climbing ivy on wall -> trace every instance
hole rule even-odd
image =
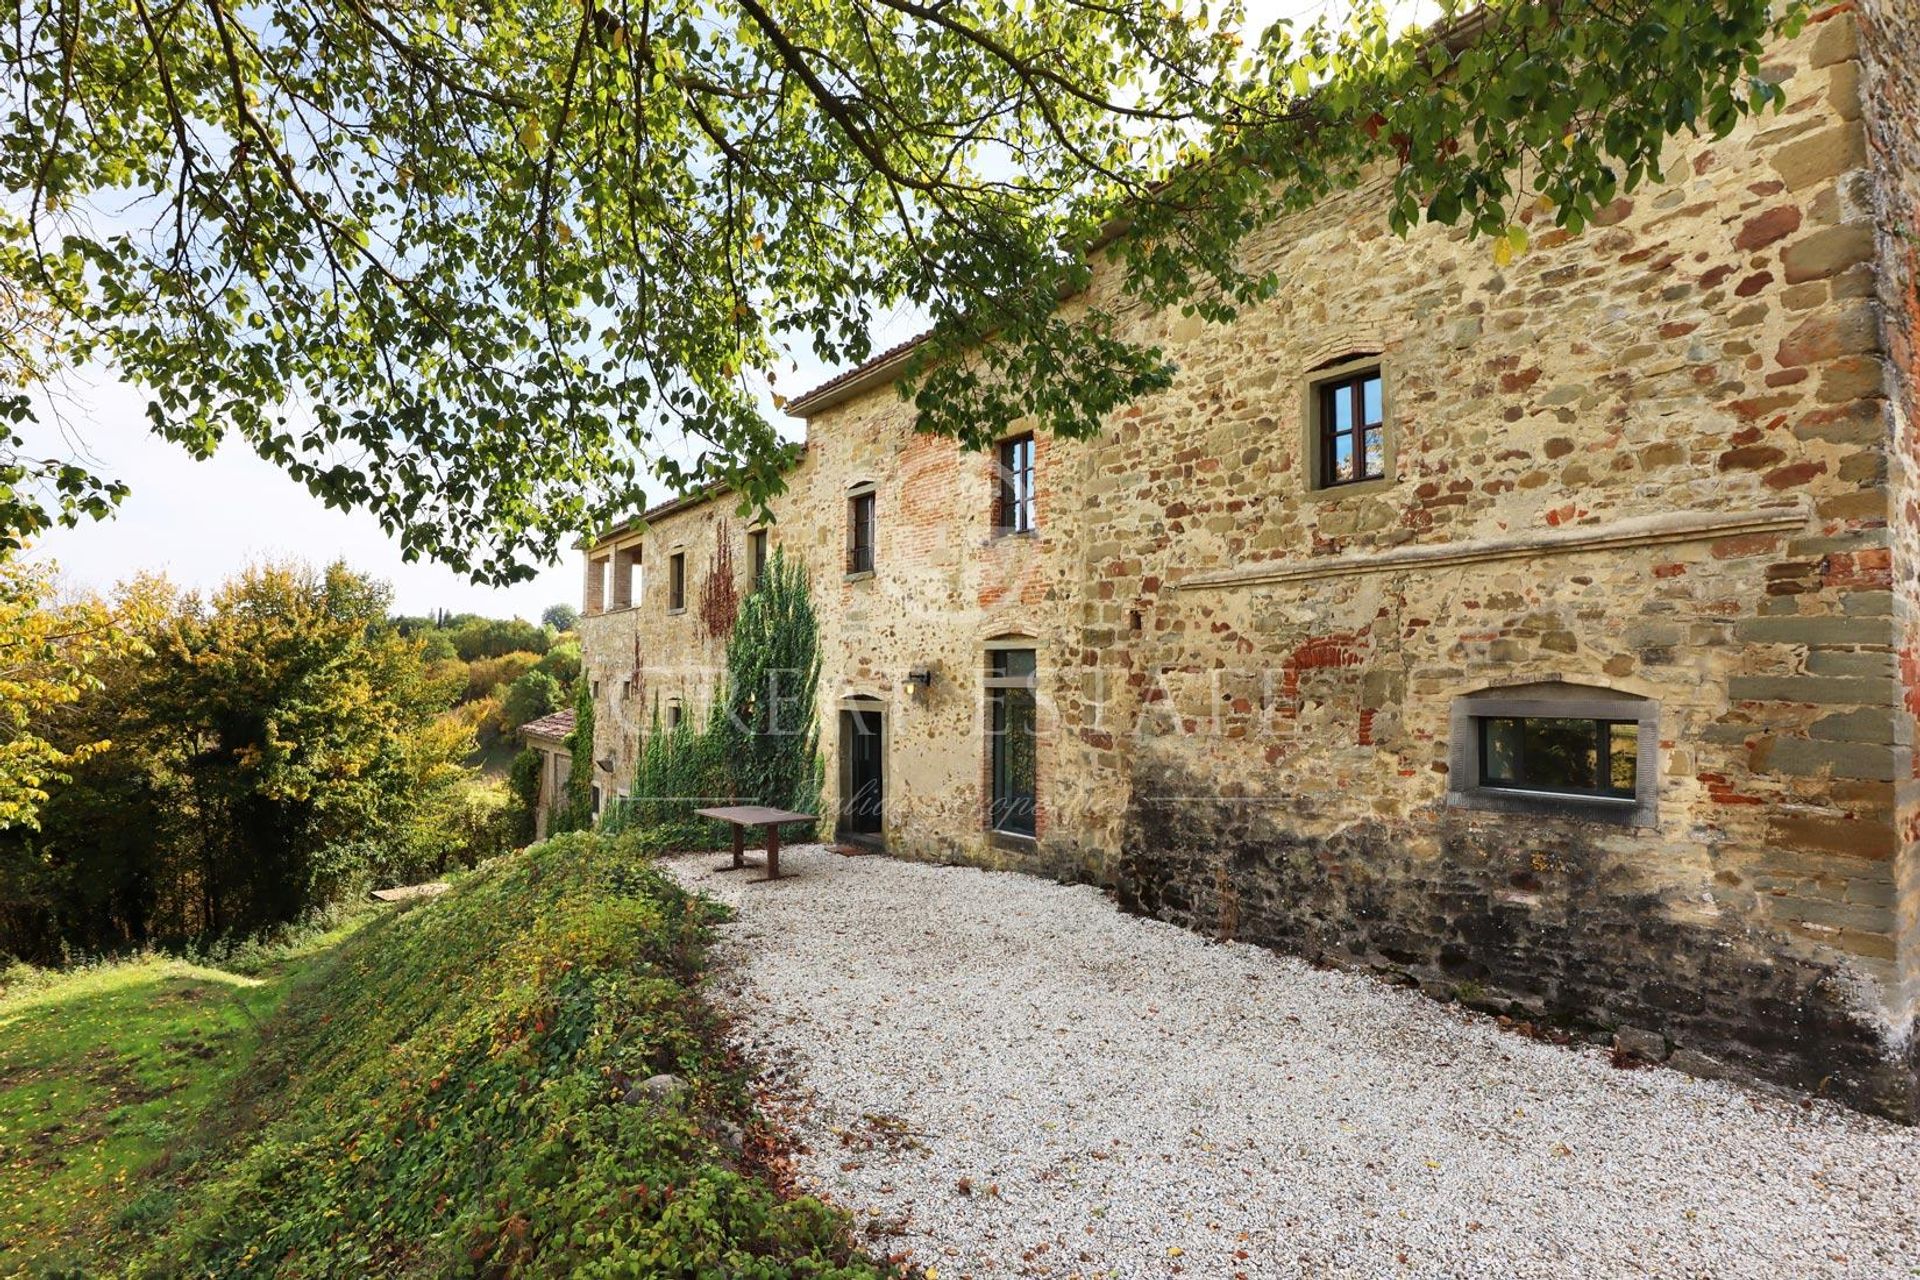
[[[575,728],[569,739],[570,754],[570,770],[565,790],[565,803],[556,815],[553,831],[584,830],[594,826],[592,786],[596,765],[594,757],[595,729],[595,712],[590,680],[581,679],[576,697]]]
[[[725,679],[701,729],[689,719],[670,727],[663,725],[657,699],[636,759],[629,799],[609,809],[602,829],[648,828],[662,845],[682,847],[725,843],[726,832],[692,814],[695,808],[732,801],[814,812],[822,790],[817,695],[820,670],[818,627],[806,572],[776,549],[759,586],[740,602],[727,645]]]
[[[817,695],[821,666],[817,624],[805,570],[776,549],[759,586],[742,603],[727,648],[727,672],[723,697],[716,705],[711,729],[725,745],[720,757],[729,771],[734,793],[773,807],[804,809],[819,800],[819,729]]]
[[[716,544],[701,591],[700,617],[707,636],[717,638],[732,631],[738,614],[739,602],[733,560],[731,531],[726,521],[720,521],[716,528]]]

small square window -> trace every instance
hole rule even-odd
[[[676,728],[681,724],[683,713],[681,704],[677,702],[667,704],[666,713],[666,726],[670,729]]]
[[[997,534],[1029,533],[1036,529],[1035,460],[1035,440],[1031,432],[999,443],[997,454],[997,484],[994,514],[994,529]]]
[[[876,494],[870,491],[854,495],[849,501],[848,573],[872,573],[875,563],[876,514]]]
[[[1314,384],[1311,401],[1314,418],[1315,486],[1323,489],[1386,478],[1386,438],[1382,373],[1377,365]]]
[[[669,596],[668,607],[671,612],[685,609],[685,554],[677,552],[669,557]]]

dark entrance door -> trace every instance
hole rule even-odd
[[[846,709],[840,712],[841,750],[841,796],[838,831],[841,836],[867,842],[879,842],[883,828],[883,715],[879,710]]]

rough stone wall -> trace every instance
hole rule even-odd
[[[709,501],[675,511],[645,528],[609,540],[593,548],[589,559],[638,546],[641,552],[640,590],[630,606],[591,611],[591,589],[578,628],[581,637],[583,677],[596,685],[595,760],[613,759],[613,769],[596,777],[605,796],[624,794],[632,777],[635,753],[657,709],[664,722],[668,706],[677,699],[685,715],[700,724],[709,708],[718,674],[724,670],[725,633],[716,634],[703,606],[716,565],[729,560],[738,591],[746,587],[745,527],[726,501]],[[686,555],[685,608],[677,613],[669,609],[669,559],[676,551]],[[723,541],[728,555],[718,556]]]
[[[1099,466],[1136,482],[1133,502],[1100,511],[1116,539],[1148,548],[1139,578],[1115,583],[1152,615],[1145,642],[1129,659],[1151,730],[1106,760],[1134,789],[1120,888],[1141,910],[1383,970],[1537,1013],[1634,1025],[1769,1074],[1910,1113],[1914,1080],[1894,1059],[1899,1017],[1894,814],[1896,738],[1883,368],[1874,303],[1871,202],[1851,18],[1835,12],[1770,59],[1791,104],[1718,142],[1680,141],[1669,151],[1667,183],[1625,196],[1583,237],[1537,234],[1534,251],[1503,270],[1480,247],[1431,229],[1401,241],[1384,233],[1372,192],[1339,198],[1261,238],[1251,253],[1297,288],[1221,334],[1165,322],[1182,385],[1127,412]],[[1657,699],[1661,741],[1658,821],[1646,829],[1449,809],[1449,713],[1456,698],[1491,686],[1560,680]],[[1354,351],[1381,352],[1397,441],[1393,483],[1353,495],[1308,489],[1299,445],[1308,369]],[[1661,513],[1759,513],[1804,503],[1793,527],[1464,563],[1370,572],[1367,560],[1421,545],[1600,536]],[[1326,573],[1244,585],[1196,585],[1194,577],[1313,566]]]
[[[1920,716],[1920,59],[1920,10],[1907,0],[1864,0],[1860,7],[1861,59],[1870,159],[1875,188],[1875,224],[1880,302],[1889,362],[1888,405],[1895,561],[1894,597],[1901,689],[1898,712],[1905,755],[1896,771],[1900,781],[1899,824],[1900,860],[1896,877],[1901,968],[1915,1071],[1920,1075],[1920,1036],[1914,1029],[1920,1014],[1920,762],[1912,751],[1916,716]]]
[[[1912,209],[1911,165],[1870,167],[1854,17],[1836,8],[1768,61],[1791,103],[1722,140],[1676,142],[1663,183],[1626,195],[1580,238],[1537,231],[1532,251],[1506,268],[1446,229],[1390,236],[1377,190],[1357,191],[1261,232],[1246,251],[1291,286],[1229,327],[1130,311],[1133,335],[1164,344],[1182,370],[1172,390],[1124,410],[1095,443],[1040,441],[1038,538],[991,537],[992,462],[913,435],[911,409],[883,388],[824,410],[777,510],[775,540],[808,560],[823,621],[825,748],[837,756],[835,712],[848,696],[876,699],[886,711],[889,849],[1110,883],[1135,910],[1340,963],[1369,966],[1484,1006],[1652,1032],[1698,1071],[1719,1060],[1901,1115],[1920,1113],[1914,1065],[1899,1036],[1912,1011],[1919,817],[1909,752],[1920,659],[1896,669],[1896,628],[1911,641],[1919,586],[1896,556],[1920,523],[1904,454],[1892,467],[1881,308],[1892,286],[1912,312],[1911,256],[1876,301],[1875,205],[1886,262],[1885,208]],[[1453,702],[1487,688],[1557,680],[1658,701],[1658,812],[1646,827],[1471,811],[1448,805]],[[1041,661],[1040,840],[1026,849],[985,837],[984,643],[1006,633],[1032,636]],[[1388,482],[1321,494],[1308,485],[1301,444],[1311,370],[1359,351],[1381,355],[1394,448]],[[687,637],[615,616],[582,621],[591,669],[630,651],[676,656]],[[846,489],[861,481],[878,486],[878,572],[845,577]],[[658,521],[648,540],[717,518],[707,504]],[[1393,559],[1422,547],[1461,553],[1440,567]],[[647,543],[648,594],[664,589],[663,561]],[[909,693],[907,672],[932,669],[932,689]],[[1903,17],[1887,48],[1915,48]],[[1892,348],[1911,371],[1910,327]]]

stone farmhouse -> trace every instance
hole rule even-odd
[[[1769,58],[1790,102],[1721,139],[1672,142],[1665,183],[1620,198],[1581,236],[1542,229],[1508,267],[1451,228],[1389,233],[1379,188],[1356,190],[1261,231],[1245,250],[1290,286],[1227,327],[1136,309],[1127,323],[1178,361],[1175,386],[1118,412],[1097,440],[1071,443],[1009,421],[993,457],[920,435],[894,384],[906,349],[892,351],[790,403],[807,432],[769,525],[747,523],[727,494],[694,495],[656,507],[587,548],[582,646],[596,701],[596,787],[622,795],[649,719],[705,712],[735,601],[775,547],[808,566],[822,623],[825,812],[835,835],[907,857],[1007,868],[1109,887],[1128,909],[1324,962],[1370,970],[1474,1006],[1620,1034],[1622,1043],[1695,1072],[1753,1074],[1913,1120],[1920,1115],[1920,799],[1912,741],[1920,699],[1920,487],[1914,347],[1920,292],[1920,13],[1902,0],[1830,8]],[[1092,296],[1119,306],[1110,275],[1097,275]]]

